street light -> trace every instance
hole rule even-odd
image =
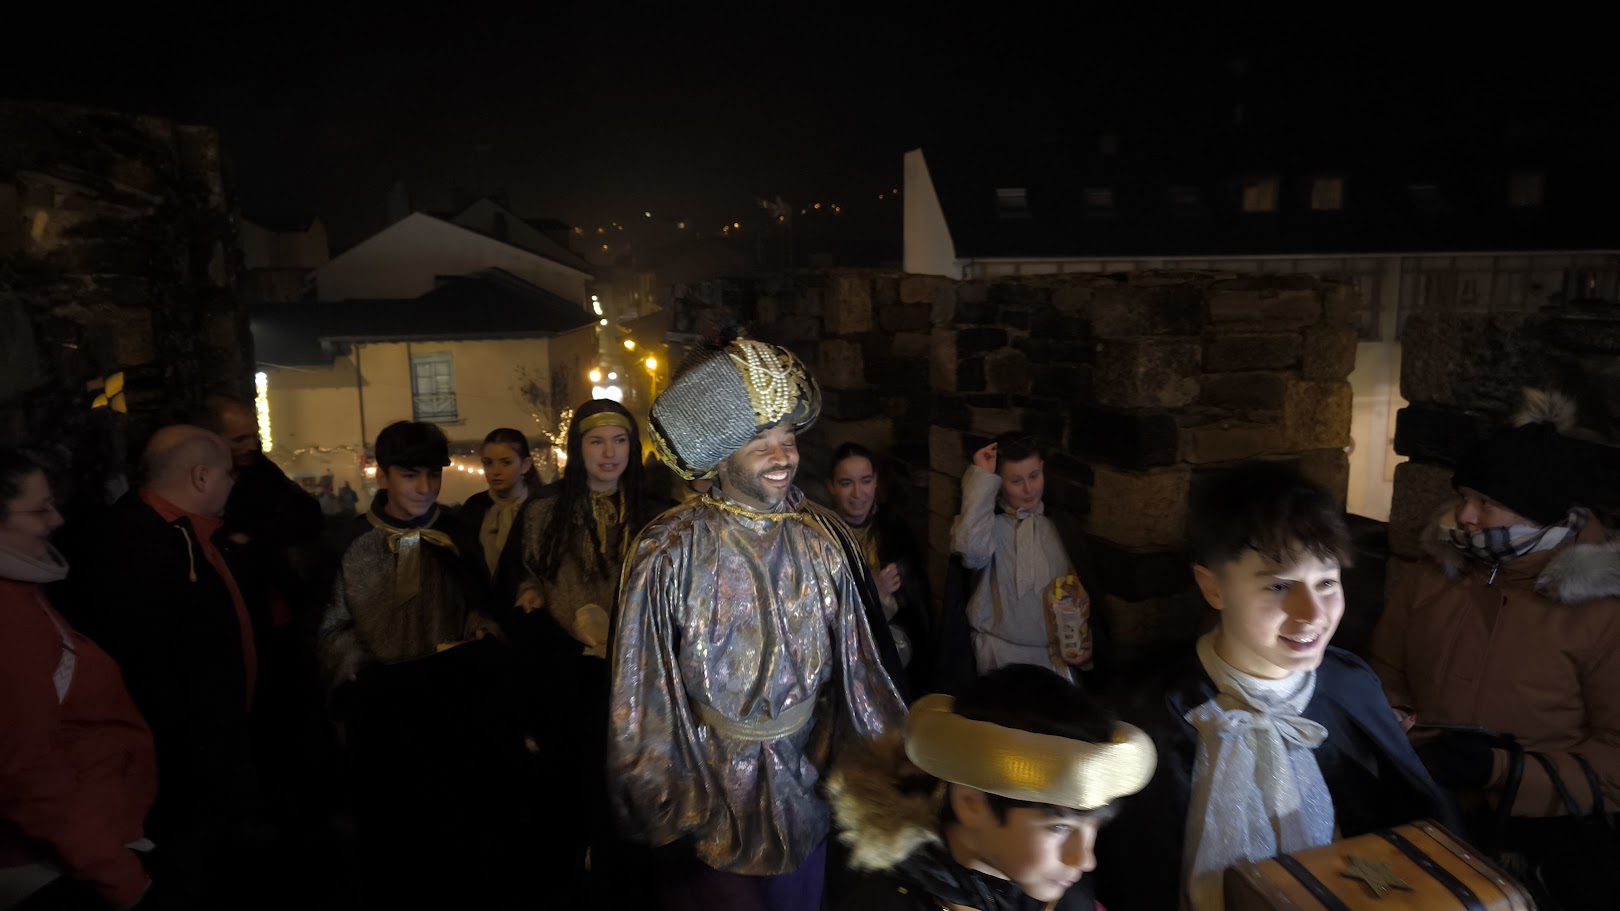
[[[600,383],[602,379],[602,372],[600,369],[594,368],[588,374],[590,380],[594,383]]]
[[[636,347],[636,342],[632,339],[624,339],[623,344],[626,350],[634,351]]]
[[[648,370],[653,371],[657,371],[658,363],[656,357],[652,356],[648,356],[645,361],[645,364]]]

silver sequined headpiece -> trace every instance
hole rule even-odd
[[[820,413],[821,391],[801,361],[787,349],[751,339],[737,339],[703,355],[685,369],[655,401],[650,412],[651,439],[661,460],[688,480],[712,476],[717,466],[762,430],[785,421],[800,431],[812,425]]]

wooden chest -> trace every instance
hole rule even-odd
[[[1535,906],[1523,886],[1440,825],[1426,820],[1265,861],[1241,863],[1225,872],[1224,887],[1227,911],[1268,911],[1273,908],[1318,911],[1531,911]]]

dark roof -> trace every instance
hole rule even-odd
[[[542,232],[553,231],[561,231],[566,232],[572,230],[572,226],[560,219],[548,217],[522,219],[531,227]]]
[[[1290,149],[1291,154],[1262,154],[1216,142],[1186,142],[1182,148],[1157,148],[1135,156],[1102,153],[1095,140],[1085,144],[1066,140],[1009,147],[994,145],[932,145],[922,149],[959,258],[1325,255],[1367,253],[1612,249],[1620,247],[1620,221],[1612,216],[1620,202],[1620,185],[1612,168],[1590,158],[1438,158],[1426,162],[1413,155],[1358,161],[1356,149]],[[1242,212],[1243,181],[1253,178],[1277,178],[1277,209],[1271,213]],[[1543,205],[1526,208],[1508,207],[1509,185],[1515,174],[1543,174]],[[1343,178],[1343,209],[1336,211],[1311,211],[1311,186],[1315,177]],[[1026,210],[1010,213],[998,203],[997,189],[1025,189]],[[1112,212],[1088,204],[1088,190],[1106,190],[1112,195]]]
[[[433,290],[415,299],[279,303],[254,306],[250,315],[258,362],[279,365],[310,365],[330,363],[337,345],[354,342],[438,341],[528,338],[545,338],[591,325],[595,318],[574,303],[500,269],[488,269],[469,275],[449,278]]]
[[[244,221],[249,222],[272,233],[306,233],[314,224],[316,216],[310,214],[288,213],[262,213],[244,213],[242,217]]]

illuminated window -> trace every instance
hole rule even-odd
[[[1544,175],[1537,173],[1523,173],[1513,175],[1510,182],[1509,193],[1509,206],[1513,208],[1534,208],[1543,205]]]
[[[1030,215],[1026,188],[997,188],[996,193],[997,215],[1003,218],[1022,218]]]
[[[1278,178],[1268,177],[1245,180],[1242,187],[1242,211],[1252,213],[1270,213],[1277,211],[1278,199]]]
[[[1312,211],[1337,211],[1343,209],[1344,181],[1343,177],[1317,177],[1312,180],[1310,206]]]

